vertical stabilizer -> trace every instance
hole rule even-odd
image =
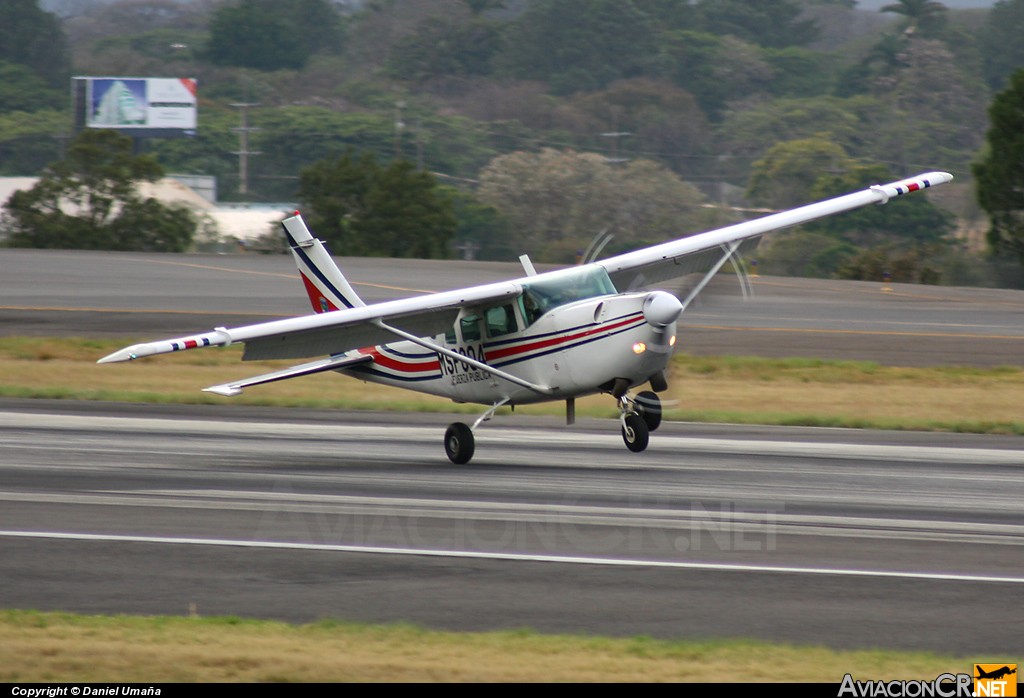
[[[365,305],[334,262],[321,241],[313,237],[300,215],[296,212],[294,216],[284,219],[282,223],[289,245],[314,311],[320,313],[346,308],[360,307]]]

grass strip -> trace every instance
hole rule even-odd
[[[841,652],[818,647],[789,647],[745,640],[667,641],[645,637],[607,638],[541,634],[526,630],[480,633],[459,633],[427,630],[406,625],[376,626],[330,621],[299,625],[234,618],[94,616],[26,611],[0,611],[0,682],[90,682],[618,682],[824,682],[838,684],[848,671],[857,679],[933,679],[942,672],[967,673],[975,660],[932,655],[875,650]]]
[[[1024,368],[1010,366],[987,368],[952,366],[917,368],[883,366],[870,362],[720,356],[700,357],[678,354],[671,365],[669,391],[661,395],[668,420],[1012,434],[1024,435]],[[0,338],[0,397],[198,404],[232,403],[264,406],[435,412],[480,413],[479,406],[454,404],[449,400],[368,383],[336,374],[305,377],[253,388],[233,399],[200,392],[203,387],[282,368],[293,362],[240,362],[241,348],[233,347],[154,357],[130,364],[96,365],[95,359],[125,345],[127,341],[26,337]],[[614,418],[617,409],[607,395],[580,399],[576,411],[582,416]],[[529,414],[561,415],[564,408],[559,402],[516,409]]]

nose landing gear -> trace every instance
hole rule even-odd
[[[625,394],[619,397],[620,418],[623,441],[628,449],[633,452],[643,452],[649,444],[649,434],[660,426],[662,417],[661,402],[657,395],[650,391],[643,391],[633,398]]]

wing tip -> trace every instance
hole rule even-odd
[[[131,361],[147,354],[146,350],[149,345],[133,345],[114,352],[97,360],[97,364],[113,363]]]
[[[243,393],[243,389],[239,387],[228,384],[221,384],[204,388],[202,392],[207,392],[227,397],[233,397]]]

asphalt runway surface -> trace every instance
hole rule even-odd
[[[665,424],[644,454],[627,453],[612,421],[585,421],[572,429],[525,417],[502,418],[478,434],[477,458],[468,466],[452,466],[440,448],[445,416],[385,415],[258,409],[1,401],[0,406],[0,574],[5,606],[104,613],[235,615],[307,622],[328,618],[373,622],[402,622],[453,630],[533,629],[544,632],[693,639],[740,638],[844,648],[896,648],[1004,658],[1021,649],[1018,627],[1009,618],[1023,593],[1024,486],[1021,438]]]
[[[150,406],[6,400],[0,402],[0,574],[4,606],[106,613],[229,614],[304,622],[326,617],[466,630],[530,627],[542,631],[696,639],[740,637],[845,648],[922,649],[961,655],[1018,656],[1022,646],[1011,617],[1024,591],[1024,439],[1009,437],[665,424],[643,455],[626,452],[614,422],[584,420],[572,429],[549,419],[498,417],[478,433],[477,457],[467,466],[450,465],[440,442],[448,417],[220,407]],[[754,299],[742,299],[735,280],[724,276],[683,320],[682,347],[696,353],[853,358],[896,364],[1020,365],[1024,340],[1024,293],[926,287],[764,278],[754,280]],[[288,257],[149,255],[0,250],[0,333],[153,339],[309,312]],[[386,260],[341,260],[358,290],[369,301],[522,276],[516,265]]]
[[[753,279],[753,297],[743,298],[736,277],[721,274],[680,320],[680,349],[691,353],[846,359],[910,366],[949,364],[981,366],[1020,365],[1024,362],[1024,291],[920,286],[876,283],[766,277]],[[153,340],[311,312],[290,256],[232,255],[173,255],[0,249],[0,335],[121,336]],[[357,291],[369,302],[522,277],[519,264],[386,259],[340,258],[341,263]]]

